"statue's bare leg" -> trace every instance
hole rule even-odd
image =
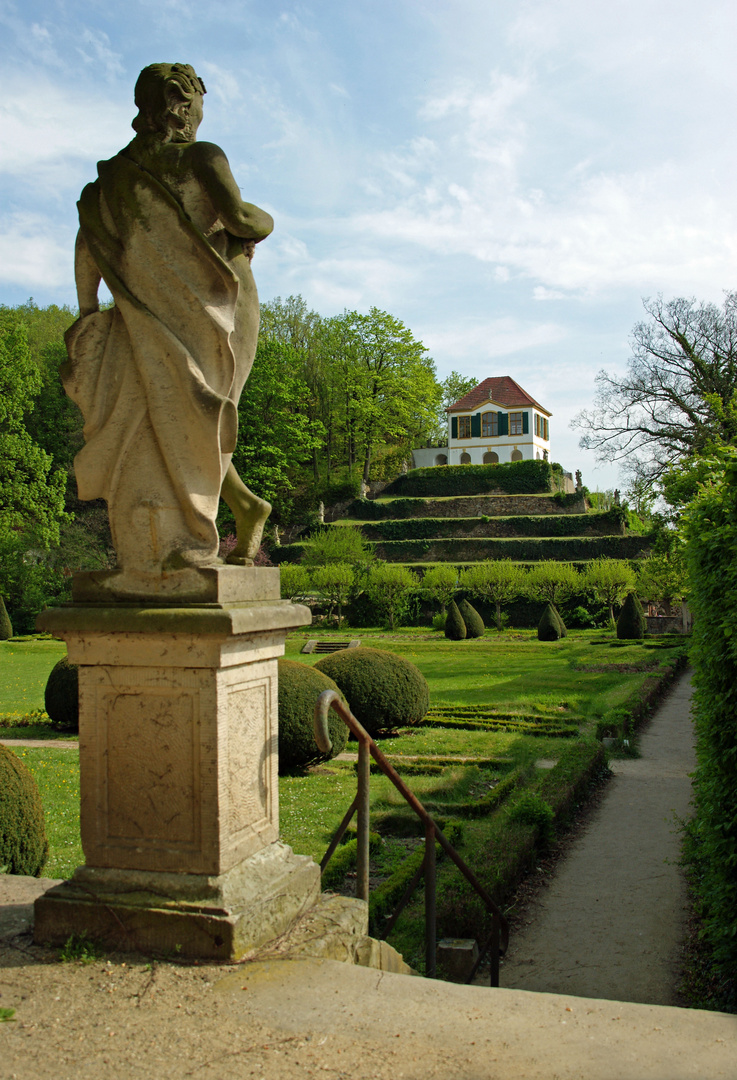
[[[264,527],[272,508],[270,504],[256,496],[245,486],[231,462],[229,466],[222,484],[221,495],[235,517],[237,542],[236,546],[226,559],[226,563],[238,565],[252,565],[261,543]]]

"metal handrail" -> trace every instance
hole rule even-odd
[[[509,940],[509,924],[503,913],[446,837],[428,812],[406,785],[368,733],[345,705],[336,691],[326,690],[318,698],[314,713],[314,736],[319,749],[328,754],[332,747],[328,724],[328,714],[331,707],[346,724],[358,742],[358,791],[333,838],[319,866],[323,872],[357,811],[357,868],[356,897],[369,901],[369,813],[370,757],[374,760],[423,823],[425,828],[425,854],[423,862],[394,912],[384,933],[385,938],[394,925],[399,914],[410,898],[423,873],[425,880],[426,938],[426,973],[430,978],[436,975],[436,874],[435,841],[439,844],[481,898],[492,918],[492,929],[466,982],[471,981],[487,952],[491,950],[491,986],[499,986],[499,957],[506,953]]]

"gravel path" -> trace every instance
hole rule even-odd
[[[690,772],[695,768],[694,739],[690,710],[690,673],[680,678],[639,738],[640,758],[612,762],[614,778],[582,834],[575,840],[550,883],[528,909],[526,927],[514,936],[500,975],[504,987],[662,1005],[676,1005],[680,950],[686,920],[686,888],[678,863],[680,844],[677,821],[688,817],[691,794]]]

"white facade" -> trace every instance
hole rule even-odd
[[[413,451],[413,466],[417,468],[444,465],[505,463],[528,459],[550,459],[550,413],[533,406],[501,406],[490,399],[470,410],[451,413],[448,418],[448,447],[418,449]]]

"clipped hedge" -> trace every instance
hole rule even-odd
[[[0,595],[0,640],[7,640],[13,636],[13,627],[5,605],[4,599],[2,595]]]
[[[332,747],[330,753],[326,755],[319,751],[314,738],[313,720],[315,703],[320,694],[327,689],[338,690],[336,683],[322,672],[298,662],[280,658],[278,662],[278,751],[279,773],[303,768],[309,764],[334,757],[344,749],[348,741],[349,729],[333,710],[329,711],[328,724]]]
[[[562,622],[552,603],[548,602],[545,607],[537,629],[537,636],[539,640],[549,642],[558,640],[563,636],[561,628]]]
[[[496,491],[509,494],[542,493],[551,491],[552,471],[550,463],[537,460],[524,460],[518,462],[490,465],[437,466],[411,470],[394,481],[382,492],[382,496],[417,497],[437,497],[482,494]]]
[[[548,560],[567,561],[585,561],[607,556],[618,559],[634,559],[648,552],[653,544],[650,534],[634,535],[557,538],[470,538],[394,541],[384,541],[374,545],[375,554],[385,561],[411,563],[416,562],[447,562],[457,563],[481,561],[489,559],[510,559],[516,562],[535,562]]]
[[[452,640],[465,640],[467,636],[467,628],[458,606],[455,600],[451,600],[447,609],[444,627],[444,634],[447,639]]]
[[[7,747],[0,743],[0,872],[11,874],[39,877],[48,858],[49,847],[45,831],[44,813],[37,785],[32,774],[23,761]]]
[[[79,710],[78,665],[72,664],[66,655],[53,668],[48,678],[44,694],[45,709],[54,727],[60,730],[75,732],[79,732]]]
[[[416,665],[395,654],[365,647],[341,650],[322,658],[313,668],[333,679],[344,695],[353,714],[372,737],[384,731],[420,723],[427,712],[429,704],[428,684]]]
[[[474,606],[466,599],[461,599],[458,603],[458,609],[466,628],[466,638],[483,638],[485,630],[485,625],[483,620]]]
[[[502,538],[528,537],[541,538],[557,537],[624,536],[624,525],[611,510],[583,515],[555,514],[531,516],[490,516],[426,518],[414,517],[376,521],[363,524],[360,529],[366,539],[374,541],[391,541],[425,539],[449,539],[457,537]]]
[[[641,604],[634,590],[627,595],[617,620],[616,627],[617,639],[643,639],[648,628]]]

